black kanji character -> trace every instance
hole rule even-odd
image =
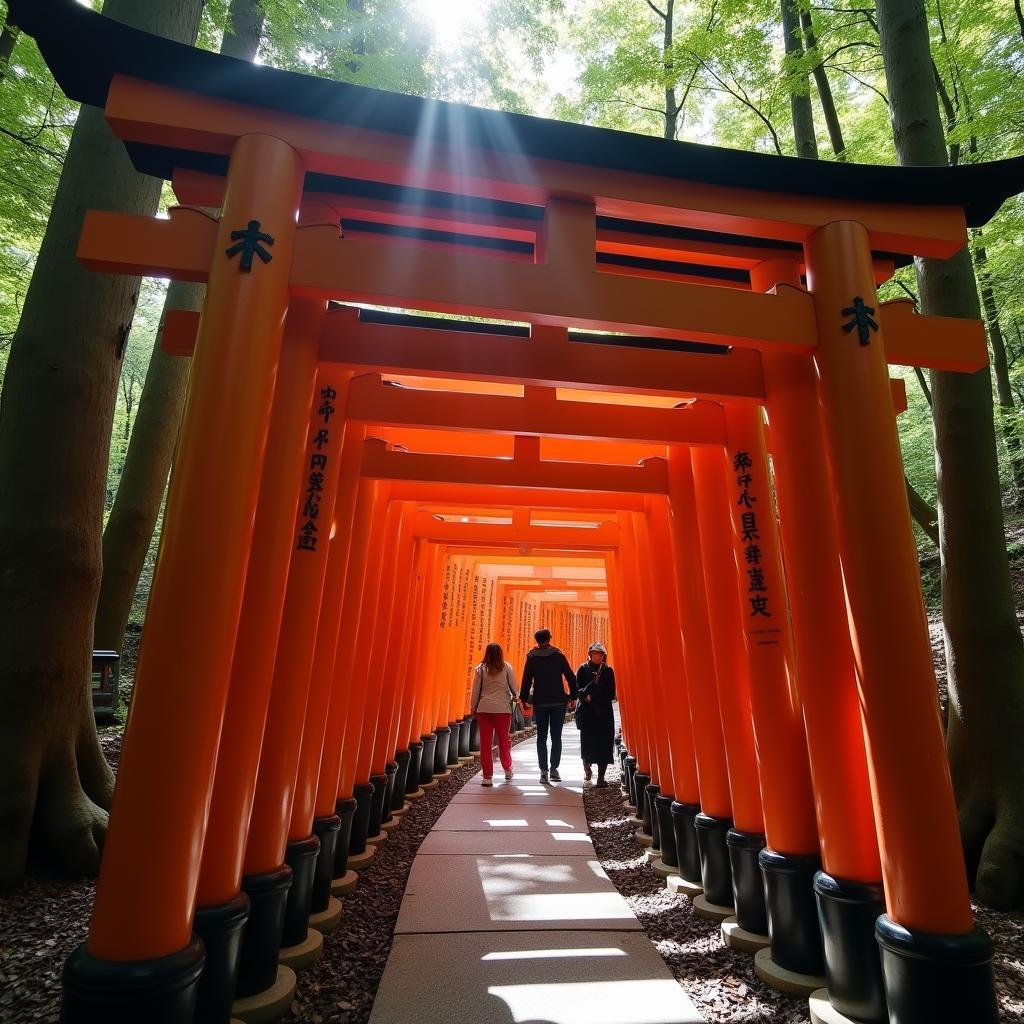
[[[326,455],[314,453],[311,457],[310,464],[310,469],[325,469],[327,465],[328,459]]]
[[[760,565],[761,557],[761,549],[756,545],[751,545],[745,548],[745,557],[748,564]]]
[[[329,443],[329,439],[328,431],[321,429],[317,433],[313,440],[315,447],[319,450],[325,445]]]
[[[318,410],[318,415],[320,415],[325,423],[329,423],[330,416],[336,411],[335,407],[328,402],[324,402]]]
[[[230,239],[237,243],[224,251],[229,259],[241,252],[240,271],[251,272],[254,255],[258,256],[264,264],[269,263],[272,258],[271,254],[264,249],[262,243],[272,246],[275,240],[271,235],[260,231],[260,222],[256,220],[250,220],[246,229],[231,231]]]
[[[764,572],[761,568],[747,569],[749,581],[748,592],[766,592]]]
[[[753,507],[757,500],[757,498],[751,496],[747,490],[743,490],[740,494],[737,501],[737,506],[741,505],[749,509]]]
[[[312,493],[308,495],[303,508],[302,515],[310,519],[317,519],[319,512],[320,494]]]
[[[297,549],[315,551],[316,549],[318,538],[311,535],[300,535],[298,539]]]
[[[748,473],[742,475],[737,478],[737,484],[742,487],[747,488],[751,484],[752,480],[752,476]]]
[[[320,396],[324,401],[332,401],[337,397],[337,393],[335,389],[329,385],[321,389]]]
[[[767,597],[760,595],[756,595],[748,599],[752,608],[751,617],[759,616],[772,617],[770,612],[767,609]]]
[[[313,472],[309,474],[308,485],[308,492],[319,491],[323,492],[324,473],[320,472]]]
[[[855,327],[858,331],[859,342],[862,347],[869,344],[871,330],[878,332],[879,326],[872,316],[876,310],[872,307],[866,306],[862,297],[856,295],[852,305],[843,309],[841,316],[852,316],[851,320],[843,325],[844,332],[850,333]]]
[[[733,458],[733,472],[739,472],[742,470],[752,468],[752,460],[748,452],[744,451],[738,451]]]
[[[756,514],[752,512],[741,513],[741,521],[742,541],[745,543],[756,541],[760,539],[756,524]]]

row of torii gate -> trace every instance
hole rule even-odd
[[[169,178],[182,205],[161,220],[93,210],[86,215],[78,255],[90,269],[208,282],[202,314],[170,314],[164,344],[194,361],[89,939],[65,969],[65,1021],[227,1021],[235,995],[250,997],[277,985],[280,948],[306,941],[311,915],[326,913],[381,824],[469,749],[467,670],[494,635],[520,660],[539,620],[613,641],[631,793],[661,834],[663,858],[713,903],[733,903],[741,926],[770,935],[770,963],[803,975],[825,973],[833,1009],[855,1021],[996,1020],[990,942],[974,927],[944,744],[895,421],[903,396],[889,362],[973,372],[987,363],[981,325],[916,315],[908,302],[878,304],[875,287],[911,255],[948,258],[1020,183],[1019,163],[918,170],[821,165],[655,140],[396,96],[252,66],[143,35],[67,0],[11,0],[12,18],[33,36],[69,96],[101,105],[139,170]],[[379,306],[489,318],[487,322],[381,312]],[[184,649],[191,665],[187,698],[179,669]],[[486,612],[472,601],[490,587]]]

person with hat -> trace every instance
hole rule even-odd
[[[612,703],[616,696],[614,671],[607,663],[607,650],[600,642],[594,642],[588,650],[588,661],[579,666],[576,679],[578,695],[577,722],[581,737],[581,750],[586,783],[593,780],[593,765],[598,767],[597,787],[606,787],[605,772],[613,757],[615,724]]]

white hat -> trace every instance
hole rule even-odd
[[[607,655],[606,647],[599,642],[593,642],[588,649],[588,653],[596,650],[603,654]]]

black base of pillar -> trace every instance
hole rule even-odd
[[[469,753],[475,754],[480,752],[480,741],[478,724],[475,717],[471,719],[469,742]]]
[[[457,767],[459,764],[459,747],[461,743],[462,721],[449,723],[449,742],[447,756],[447,767]]]
[[[292,869],[285,864],[275,871],[264,874],[243,876],[241,889],[248,895],[250,902],[249,916],[244,930],[235,995],[237,999],[269,989],[276,982],[287,898],[292,881]]]
[[[435,730],[436,743],[433,766],[434,775],[442,775],[447,769],[447,764],[448,750],[451,734],[451,730],[448,726],[444,726]]]
[[[388,761],[385,767],[386,782],[384,799],[382,807],[381,824],[387,823],[393,820],[392,808],[398,769],[397,761]],[[404,794],[402,803],[404,803]]]
[[[368,822],[368,837],[376,837],[381,831],[384,805],[387,793],[388,774],[384,773],[370,775],[370,781],[373,787],[373,793],[370,806],[370,816]]]
[[[356,807],[353,817],[348,851],[349,855],[356,855],[364,853],[366,848],[372,810],[372,803],[374,792],[374,786],[370,783],[359,783],[354,786],[354,797],[356,801]]]
[[[205,964],[199,982],[194,1018],[195,1024],[229,1024],[235,993],[243,931],[249,912],[249,898],[241,892],[234,899],[220,904],[197,908],[192,932],[202,940],[205,953]]]
[[[649,774],[638,769],[633,774],[631,800],[636,809],[635,816],[641,819],[642,823],[640,830],[647,835],[651,835],[651,830],[649,810],[647,806],[646,793],[647,787],[652,782]]]
[[[204,964],[203,944],[198,936],[194,936],[185,948],[168,956],[142,961],[104,961],[93,958],[82,945],[68,958],[63,971],[63,995],[60,1020],[64,1024],[137,1024],[144,1021],[148,1024],[191,1024],[195,1010],[199,980]]]
[[[876,921],[875,933],[880,948],[890,1021],[894,1024],[934,1024],[938,1022],[962,1022],[972,1024],[995,1024],[999,1019],[992,962],[993,953],[991,941],[985,932],[977,926],[967,935],[943,935],[909,930],[895,923],[885,914]]]
[[[763,878],[759,863],[759,854],[765,845],[764,833],[752,833],[731,828],[726,837],[732,875],[733,891],[737,922],[740,927],[755,934],[764,935],[768,933],[768,925]]]
[[[317,836],[311,835],[303,839],[287,843],[284,862],[292,869],[293,878],[286,902],[284,925],[282,933],[282,947],[289,947],[305,941],[309,930],[313,885],[320,846]]]
[[[311,895],[311,914],[323,913],[328,909],[331,896],[331,885],[333,880],[338,836],[341,828],[341,819],[337,814],[325,817],[315,817],[313,823],[313,833],[319,841],[320,846],[315,865]]]
[[[409,745],[410,758],[404,792],[406,796],[417,792],[419,787],[424,745],[422,741],[416,741]]]
[[[678,867],[678,860],[675,837],[671,813],[671,807],[674,801],[672,797],[664,794],[657,796],[655,812],[658,825],[660,840],[661,859],[664,865],[674,868]]]
[[[771,942],[771,956],[774,963],[788,970],[805,975],[821,975],[825,972],[821,933],[814,894],[814,876],[820,868],[820,858],[816,856],[781,854],[765,848],[758,856],[763,876],[768,916],[768,932]]]
[[[334,878],[343,878],[347,872],[353,825],[353,818],[357,807],[357,803],[354,797],[336,800],[335,811],[340,820],[340,827],[336,837],[333,874]]]
[[[731,868],[726,836],[732,825],[732,819],[715,817],[699,812],[694,819],[694,823],[700,860],[700,876],[706,900],[712,904],[729,907],[733,905],[733,896]]]
[[[462,719],[458,753],[459,757],[466,757],[470,756],[470,745],[472,720],[468,715]]]
[[[421,785],[429,782],[433,779],[437,738],[435,732],[421,736],[422,745],[421,766],[418,780]]]
[[[626,759],[629,755],[627,747],[623,744],[618,747],[616,752],[620,767],[620,771],[621,785],[626,786]]]
[[[884,912],[884,894],[881,886],[840,880],[820,870],[814,878],[820,928],[822,933],[825,968],[829,1001],[841,1014],[866,1024],[888,1024],[889,1018],[886,1003],[880,953],[875,937],[875,922]]]
[[[628,802],[636,808],[635,797],[634,778],[637,768],[637,763],[636,758],[632,755],[628,755],[625,759],[624,778]]]
[[[648,784],[645,788],[644,810],[643,814],[644,830],[653,837],[653,848],[661,850],[659,823],[656,811],[656,800],[660,793],[660,787],[656,784]]]
[[[673,801],[671,805],[672,829],[674,834],[678,871],[681,878],[694,883],[702,883],[701,863],[694,818],[700,813],[699,805]]]
[[[405,803],[405,797],[411,759],[411,752],[407,748],[396,751],[395,757],[396,771],[392,792],[392,798],[390,806],[392,812],[401,810]]]

